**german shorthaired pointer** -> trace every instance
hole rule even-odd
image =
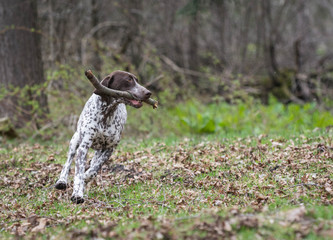
[[[76,154],[74,185],[71,201],[75,203],[84,203],[84,192],[85,184],[95,177],[102,166],[110,157],[120,140],[122,131],[127,118],[127,114],[125,104],[139,109],[142,105],[142,101],[146,100],[151,96],[151,92],[139,84],[136,76],[130,73],[122,71],[115,71],[102,80],[101,84],[112,89],[130,92],[137,100],[131,100],[120,98],[117,99],[110,96],[98,95],[94,93],[89,99],[85,105],[78,122],[77,129],[70,142],[69,150],[67,160],[63,168],[58,181],[56,183],[55,188],[63,190],[67,188],[67,180],[71,164],[74,157]],[[95,149],[95,152],[90,164],[90,168],[85,172],[85,165],[89,148]]]

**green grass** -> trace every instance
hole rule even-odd
[[[64,191],[55,191],[52,187],[61,169],[60,163],[65,162],[67,145],[35,144],[21,144],[12,149],[2,148],[0,171],[2,177],[0,181],[1,231],[2,238],[27,237],[35,237],[42,239],[51,237],[68,238],[112,237],[125,239],[160,238],[182,239],[190,236],[195,237],[219,238],[236,236],[241,239],[273,237],[277,239],[292,239],[299,237],[310,239],[326,239],[333,225],[331,220],[333,216],[332,197],[326,188],[332,185],[332,144],[332,133],[324,131],[309,132],[302,137],[288,138],[254,137],[225,139],[221,136],[194,137],[193,139],[175,139],[167,144],[155,139],[144,139],[138,144],[131,140],[124,140],[112,159],[95,181],[90,184],[85,203],[81,205],[73,205],[70,201],[71,189]],[[305,211],[294,221],[288,221],[290,209],[296,209],[305,206]],[[44,217],[47,223],[44,228],[33,230]],[[113,173],[114,164],[122,165],[124,169]]]
[[[271,99],[271,104],[266,106],[252,103],[234,105],[214,104],[204,107],[194,101],[174,108],[161,108],[153,111],[147,108],[129,110],[129,120],[127,132],[109,163],[104,166],[99,176],[86,187],[86,203],[74,206],[70,201],[73,177],[73,171],[70,176],[70,188],[65,191],[55,191],[53,186],[66,159],[68,142],[60,139],[17,141],[4,141],[0,148],[0,238],[75,239],[90,239],[94,237],[109,239],[177,239],[199,238],[218,239],[235,237],[239,239],[269,238],[278,239],[328,239],[332,236],[333,198],[332,166],[333,162],[332,114],[320,110],[313,103],[304,106],[290,105],[285,106]],[[139,138],[128,133],[136,126],[140,126],[136,133],[147,135]],[[90,151],[88,159],[93,157]]]

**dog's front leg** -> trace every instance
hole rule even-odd
[[[71,201],[78,204],[84,202],[84,196],[83,198],[85,184],[84,179],[84,173],[87,154],[91,144],[91,141],[83,141],[80,145],[77,151],[77,156],[75,164],[75,173],[74,182],[73,193],[71,199]]]
[[[77,132],[75,132],[70,142],[70,143],[67,160],[65,164],[64,165],[59,178],[55,185],[55,188],[61,190],[65,190],[67,187],[67,182],[68,176],[73,158],[74,158],[76,150],[77,150],[79,143],[79,133]]]

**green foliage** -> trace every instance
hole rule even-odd
[[[18,86],[10,85],[6,87],[4,86],[0,86],[0,102],[3,104],[7,104],[12,108],[10,109],[15,109],[15,116],[10,115],[11,121],[14,125],[18,126],[26,124],[25,126],[29,128],[30,126],[34,129],[39,125],[44,123],[45,117],[48,110],[44,103],[40,100],[45,97],[44,93],[48,83],[41,83],[43,84],[26,85],[22,87]]]
[[[178,10],[177,13],[179,15],[190,16],[194,16],[201,10],[202,6],[202,1],[198,0],[189,0],[187,4],[183,7]]]
[[[202,111],[203,109],[198,107],[199,103],[190,102],[190,103],[176,107],[175,112],[175,113],[179,118],[179,123],[185,127],[186,131],[189,131],[195,133],[212,133],[216,131],[217,127],[214,109],[211,108],[211,106],[207,106],[207,108]],[[186,109],[184,109],[184,106],[186,106]]]
[[[261,134],[294,133],[298,133],[316,128],[324,128],[333,124],[333,115],[329,112],[319,110],[315,103],[308,103],[302,106],[294,104],[284,105],[276,100],[272,96],[268,105],[263,105],[255,101],[250,101],[246,103],[240,102],[234,105],[230,105],[226,103],[216,103],[203,106],[199,101],[193,101],[180,105],[174,109],[173,113],[178,117],[177,122],[180,129],[184,132],[201,134],[206,133],[238,134],[242,135],[246,134],[255,135]]]
[[[131,136],[159,137],[188,136],[207,134],[215,136],[221,136],[226,137],[230,136],[235,137],[264,134],[284,136],[291,136],[300,134],[317,129],[322,129],[333,125],[333,117],[332,113],[320,109],[318,105],[314,103],[308,103],[302,106],[295,104],[285,105],[279,102],[273,97],[271,97],[268,105],[263,105],[253,99],[246,103],[240,101],[233,105],[222,102],[208,104],[204,104],[196,100],[180,103],[174,107],[168,107],[161,105],[158,109],[154,110],[147,106],[138,109],[128,108],[128,118],[125,130],[125,134]]]
[[[247,50],[250,54],[254,55],[257,51],[257,46],[253,43],[249,43],[247,46]]]

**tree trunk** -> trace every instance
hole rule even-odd
[[[198,41],[198,32],[199,28],[198,23],[199,25],[198,17],[197,8],[194,13],[190,16],[188,28],[188,68],[191,70],[198,71],[199,65],[199,61],[198,48],[199,50]],[[199,87],[199,78],[195,76],[192,76],[192,83],[193,83],[195,87]]]
[[[101,58],[100,57],[99,36],[99,32],[96,32],[92,40],[92,45],[93,55],[91,64],[92,64],[94,70],[99,73],[101,72],[102,62]],[[92,3],[91,18],[91,24],[92,28],[96,26],[100,23],[99,14],[98,16],[98,11],[100,7],[97,0],[92,0],[91,5]]]
[[[224,0],[213,2],[217,5],[215,11],[217,12],[216,16],[218,17],[219,21],[218,29],[217,29],[220,38],[218,40],[219,50],[217,53],[221,61],[224,66],[224,68],[228,61],[227,58],[227,50],[226,52],[227,47],[226,34],[227,36],[228,16],[229,18],[228,12],[228,8],[227,4],[225,0]]]
[[[37,1],[33,0],[0,0],[0,7],[0,77],[1,92],[5,89],[5,96],[0,101],[0,117],[9,117],[16,127],[23,127],[28,122],[32,122],[38,129],[38,124],[48,111],[47,103],[47,99],[43,92],[43,86],[44,81],[42,61],[41,55],[40,34],[37,27]]]
[[[272,76],[277,75],[275,74],[279,73],[279,69],[276,58],[276,37],[275,35],[276,33],[274,29],[277,26],[273,26],[272,15],[272,9],[271,2],[269,1],[264,0],[262,1],[263,13],[264,18],[263,16],[264,23],[266,23],[265,27],[269,28],[268,29],[268,36],[265,36],[265,52],[267,60],[268,60],[266,64],[270,75]],[[274,77],[273,77],[273,81],[274,81]]]
[[[50,50],[48,59],[51,64],[54,62],[55,58],[54,43],[55,33],[54,20],[53,11],[52,0],[48,0],[48,9],[49,31],[49,38],[50,38],[49,42],[49,46]]]
[[[191,16],[188,29],[189,35],[188,34],[189,42],[189,47],[188,52],[189,58],[188,67],[192,70],[197,70],[199,64],[198,63],[198,17],[196,12],[193,16]]]

